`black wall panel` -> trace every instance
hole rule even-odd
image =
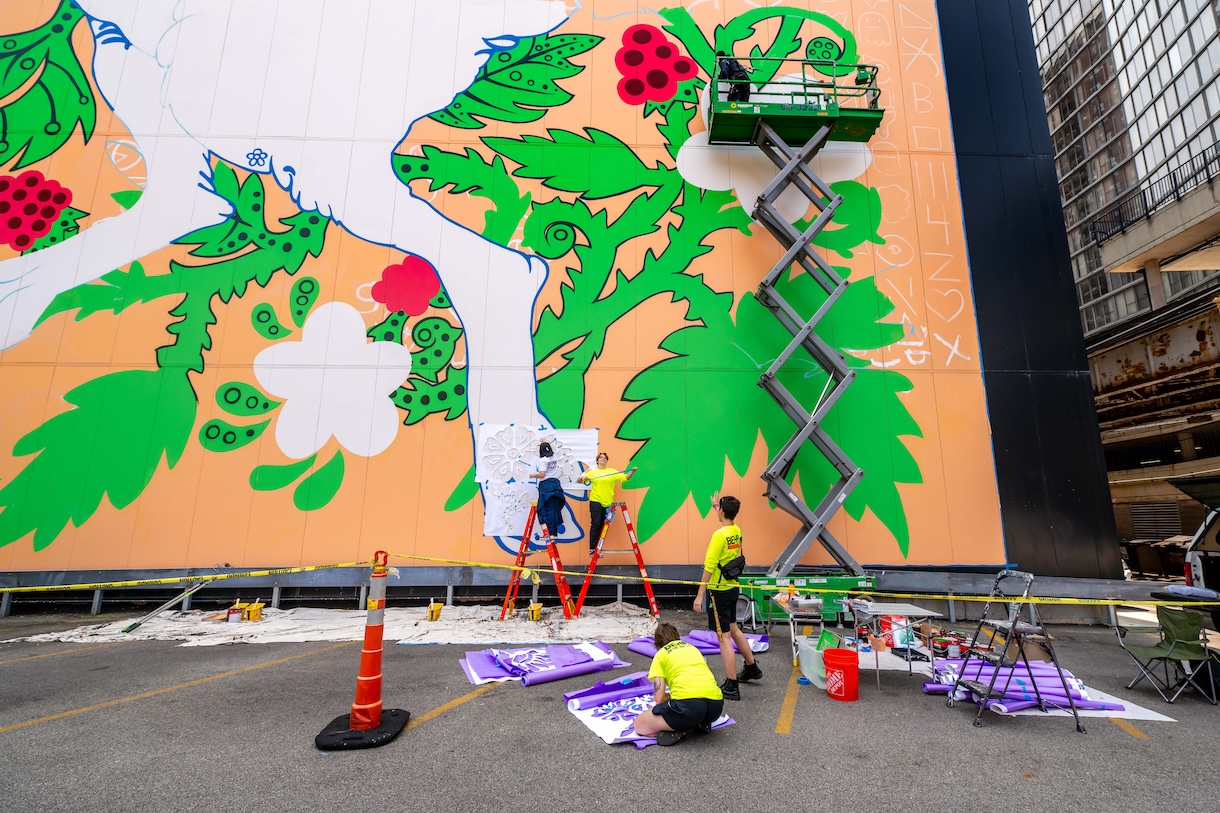
[[[939,0],[938,12],[981,352],[1008,560],[1039,575],[1121,578],[1121,565],[1086,357],[1070,267],[1066,235],[1026,0]]]

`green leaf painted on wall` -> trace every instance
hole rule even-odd
[[[344,457],[341,451],[336,451],[333,458],[300,483],[294,491],[293,500],[296,507],[302,511],[310,511],[320,509],[329,503],[337,493],[342,483],[345,471]]]
[[[163,460],[172,469],[177,463],[191,435],[197,405],[189,381],[180,369],[128,370],[101,376],[70,390],[64,400],[73,407],[53,417],[20,439],[13,448],[13,456],[38,455],[0,491],[0,547],[34,533],[34,550],[44,549],[57,537],[69,521],[79,528],[95,513],[103,497],[120,510],[135,500],[147,485]]]
[[[735,325],[725,313],[696,326],[682,328],[666,338],[660,347],[673,355],[641,372],[627,387],[624,398],[641,402],[624,421],[618,437],[645,442],[632,461],[641,467],[632,486],[648,490],[639,512],[641,538],[648,539],[691,497],[702,514],[710,510],[711,494],[721,489],[725,457],[736,472],[745,475],[760,433],[771,458],[792,436],[798,428],[756,382],[793,337],[749,294],[738,303]],[[855,520],[870,509],[892,533],[904,557],[909,547],[909,531],[897,484],[922,482],[918,467],[901,438],[922,434],[898,395],[912,388],[908,379],[897,372],[875,369],[849,356],[849,364],[858,368],[858,376],[822,424],[849,457],[868,473],[844,506]],[[877,290],[872,277],[852,283],[817,328],[818,335],[834,347],[868,350],[885,347],[902,338],[903,326],[879,321],[893,314],[893,304]],[[780,381],[810,409],[824,393],[828,376],[808,354],[798,349],[779,372]],[[809,444],[798,454],[792,474],[807,502],[817,503],[838,475],[816,448]],[[825,299],[825,292],[805,273],[782,279],[777,288],[799,313],[812,313]]]
[[[292,334],[292,330],[284,326],[278,317],[273,306],[267,303],[260,303],[252,310],[251,317],[252,324],[256,332],[263,337],[272,341],[284,338]]]
[[[226,412],[233,415],[247,417],[262,415],[272,411],[279,406],[281,402],[274,401],[253,386],[243,382],[233,381],[222,385],[217,388],[215,396],[217,405]]]
[[[143,189],[129,189],[111,193],[110,197],[124,210],[131,210],[143,195]]]
[[[221,419],[213,419],[205,423],[198,433],[199,444],[206,450],[220,453],[235,450],[243,447],[257,439],[270,424],[270,420],[249,426],[236,426]]]
[[[251,472],[249,480],[251,488],[260,491],[269,491],[281,489],[296,481],[312,466],[317,458],[316,454],[305,459],[288,464],[279,465],[275,464],[266,464],[255,467]]]
[[[545,187],[559,191],[578,193],[585,199],[598,199],[616,196],[643,186],[658,187],[665,181],[665,170],[658,166],[648,167],[626,143],[607,132],[593,128],[585,128],[586,136],[560,129],[548,129],[548,137],[527,135],[519,139],[492,137],[483,139],[485,144],[521,166],[512,173],[516,177],[542,180]]]
[[[451,367],[447,369],[445,377],[435,383],[413,376],[391,395],[391,399],[396,406],[407,413],[403,425],[413,425],[433,413],[447,412],[445,420],[454,420],[464,413],[467,405],[466,394],[466,377],[467,371],[465,367],[455,368]]]
[[[293,323],[298,327],[303,326],[309,313],[316,301],[319,293],[319,283],[314,277],[302,277],[295,281],[291,291],[291,306]]]
[[[54,16],[44,24],[30,31],[0,36],[0,100],[22,91],[0,108],[0,167],[13,161],[12,169],[20,169],[50,156],[66,143],[79,126],[86,143],[92,135],[96,119],[96,112],[92,89],[72,46],[72,31],[84,15],[70,0],[60,0]]]
[[[844,197],[830,223],[814,239],[814,245],[832,250],[846,258],[854,257],[853,249],[866,242],[882,245],[886,242],[879,234],[882,210],[878,189],[867,187],[855,181],[840,181],[830,185],[831,191]],[[803,231],[811,222],[800,221],[795,225]]]
[[[529,207],[530,193],[520,193],[517,183],[509,174],[501,157],[496,156],[489,162],[473,148],[467,146],[464,153],[451,153],[430,145],[422,147],[422,156],[395,155],[393,161],[397,175],[406,182],[423,179],[430,180],[428,188],[432,193],[451,185],[450,194],[469,194],[489,200],[493,205],[485,214],[484,237],[500,245],[507,245]],[[446,296],[444,304],[433,302],[436,307],[450,307]]]
[[[522,38],[510,49],[494,53],[480,70],[472,86],[458,95],[446,109],[431,116],[436,121],[452,127],[478,129],[485,126],[485,120],[524,123],[538,120],[551,108],[565,104],[574,97],[557,84],[557,80],[569,78],[580,73],[585,68],[568,60],[589,50],[602,41],[602,37],[580,34],[557,35]]]

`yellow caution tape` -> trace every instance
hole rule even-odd
[[[1167,600],[1112,598],[1081,598],[1033,596],[1024,599],[1019,596],[999,596],[960,594],[914,593],[883,592],[864,589],[849,590],[829,588],[757,585],[743,584],[744,589],[793,592],[804,594],[825,594],[930,600],[1006,603],[1016,601],[1033,604],[1106,606],[1110,605],[1171,606],[1215,606],[1220,602],[1196,600]],[[588,572],[561,570],[542,567],[528,568],[502,564],[449,559],[406,554],[390,553],[391,557],[458,566],[521,571],[523,576],[530,575],[532,579],[540,573],[585,578]],[[630,582],[681,585],[697,587],[704,585],[701,581],[637,576],[594,573],[594,578]]]
[[[1105,606],[1122,604],[1148,606],[1214,606],[1219,602],[1198,600],[1169,600],[1106,598],[1102,599],[1037,596],[1022,599],[1018,596],[1000,597],[981,595],[883,592],[872,590],[848,590],[829,588],[757,585],[745,584],[746,589],[783,591],[801,594],[825,594],[948,601],[1005,603],[1018,600],[1030,604]],[[373,561],[282,568],[219,574],[208,574],[152,579],[76,584],[0,588],[0,593],[28,593],[149,586],[282,575],[332,569],[355,567],[373,567]],[[537,584],[541,573],[585,579],[587,572],[510,565],[404,554],[390,553],[391,557],[446,565],[515,571]],[[593,578],[629,582],[693,586],[706,586],[701,581],[692,580],[595,573]]]
[[[281,575],[347,567],[373,567],[373,562],[362,562],[296,567],[218,574],[205,574],[165,578],[93,583],[0,588],[0,593],[19,593],[50,592],[72,590],[149,586],[183,583]]]

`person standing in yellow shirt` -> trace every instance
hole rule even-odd
[[[695,612],[702,610],[706,589],[709,599],[707,609],[709,628],[717,633],[726,678],[720,687],[726,700],[740,700],[739,681],[759,680],[763,673],[755,660],[747,639],[736,623],[736,607],[741,585],[736,581],[725,578],[720,569],[742,554],[742,532],[736,521],[741,502],[731,495],[718,498],[715,507],[722,526],[714,532],[706,552],[702,579],[694,603]],[[733,646],[734,642],[744,658],[744,666],[740,675],[736,671],[736,656]]]
[[[583,473],[577,478],[577,482],[586,482],[591,484],[589,504],[590,513],[589,544],[590,556],[594,553],[603,528],[607,510],[613,502],[617,484],[631,479],[639,467],[633,467],[623,473],[608,467],[608,453],[599,452],[596,459],[596,468],[590,469]]]

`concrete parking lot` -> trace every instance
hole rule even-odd
[[[1084,735],[1066,718],[984,716],[982,728],[972,728],[970,707],[946,708],[943,697],[922,694],[919,676],[883,671],[879,691],[870,673],[861,676],[859,702],[841,703],[796,682],[785,631],[778,631],[772,650],[759,658],[766,677],[743,687],[743,702],[727,704],[738,724],[672,748],[605,745],[566,711],[560,695],[596,680],[580,678],[527,688],[513,683],[473,688],[457,666],[466,646],[386,646],[384,704],[412,711],[412,725],[391,745],[367,751],[327,753],[314,749],[313,736],[351,705],[360,644],[275,644],[185,648],[161,640],[96,645],[14,642],[11,638],[99,620],[95,617],[18,617],[0,620],[0,811],[339,810],[467,811],[782,810],[950,810],[1215,811],[1220,710],[1190,690],[1172,707],[1147,688],[1123,689],[1135,669],[1105,627],[1053,627],[1063,664],[1089,685],[1173,717],[1177,722],[1087,720]],[[695,613],[668,610],[662,615],[686,630],[699,624]],[[614,648],[635,670],[648,662],[622,645]]]

